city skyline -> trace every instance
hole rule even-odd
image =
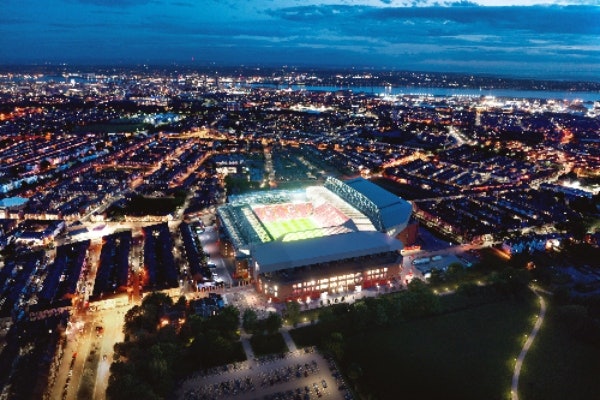
[[[0,397],[11,399],[247,399],[328,400],[419,398],[589,399],[598,391],[600,316],[600,216],[600,83],[522,79],[426,72],[382,72],[339,69],[115,66],[106,68],[12,65],[0,69]]]
[[[284,64],[341,67],[363,67],[426,71],[479,73],[527,77],[600,81],[600,27],[596,22],[600,17],[600,1],[511,1],[489,0],[474,2],[393,1],[299,1],[204,2],[131,0],[123,1],[76,0],[29,1],[28,5],[8,0],[0,17],[0,58],[3,64],[28,64],[55,63],[121,65],[125,64],[272,65]]]

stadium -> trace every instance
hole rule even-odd
[[[361,178],[344,181],[329,177],[323,186],[311,186],[295,191],[275,190],[228,197],[228,204],[218,208],[219,223],[226,240],[233,247],[237,260],[246,260],[247,271],[259,291],[274,301],[283,301],[295,299],[317,298],[324,293],[336,293],[349,292],[399,279],[402,259],[400,254],[403,244],[396,237],[406,229],[412,213],[412,204]]]

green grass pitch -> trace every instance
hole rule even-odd
[[[299,218],[295,219],[285,220],[280,221],[264,222],[263,223],[265,227],[274,239],[277,240],[289,233],[298,233],[298,235],[291,235],[294,239],[318,237],[323,235],[323,234],[316,224],[309,218]],[[291,236],[287,240],[293,240]]]

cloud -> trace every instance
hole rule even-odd
[[[68,0],[71,2],[106,7],[114,7],[121,8],[125,7],[142,6],[150,4],[156,2],[153,0]]]
[[[299,6],[267,10],[268,14],[276,20],[287,21],[290,32],[299,27],[311,26],[313,36],[328,32],[330,48],[339,48],[346,39],[354,40],[368,49],[368,53],[387,65],[424,65],[428,60],[443,59],[455,59],[454,65],[464,65],[467,70],[479,65],[495,65],[497,70],[509,65],[520,64],[523,71],[528,63],[535,65],[546,62],[548,69],[564,67],[567,58],[575,65],[574,60],[582,60],[582,65],[598,64],[600,72],[600,49],[589,43],[600,43],[600,8],[587,6],[482,7],[462,3],[460,7],[384,7],[331,5]],[[573,69],[567,73],[577,73]]]
[[[486,73],[494,64],[497,71],[507,67],[547,64],[547,68],[559,70],[566,65],[598,66],[596,74],[600,78],[600,7],[580,6],[501,6],[515,3],[530,4],[537,0],[475,0],[471,1],[445,0],[177,0],[30,0],[26,2],[7,0],[9,5],[0,16],[0,60],[17,57],[78,57],[83,61],[102,59],[106,62],[118,59],[189,60],[192,54],[196,59],[227,60],[232,64],[258,62],[352,65],[364,65],[413,69],[442,68],[447,61],[448,68],[471,70],[484,66]],[[576,76],[577,68],[565,72]],[[71,6],[65,14],[65,2]],[[437,1],[442,5],[431,6]]]
[[[272,17],[296,23],[315,24],[324,23],[340,29],[353,26],[384,34],[386,29],[392,36],[397,28],[408,23],[420,25],[428,34],[439,35],[451,33],[452,29],[461,29],[466,33],[476,29],[478,34],[486,34],[490,31],[499,30],[506,33],[522,31],[538,34],[571,34],[600,35],[600,7],[569,7],[547,6],[525,7],[473,7],[469,6],[455,7],[390,7],[386,8],[330,5],[332,6],[304,6],[273,9],[266,11]]]
[[[11,25],[19,25],[30,21],[26,21],[25,19],[7,15],[0,15],[0,26]]]
[[[194,8],[194,4],[189,2],[177,1],[170,3],[172,5],[182,7]]]

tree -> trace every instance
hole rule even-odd
[[[331,308],[327,307],[320,310],[319,315],[319,322],[318,326],[322,328],[325,332],[333,329],[336,325],[338,321]]]
[[[464,295],[470,297],[474,296],[480,292],[480,288],[476,283],[472,282],[465,282],[458,286],[457,290],[456,292]]]
[[[431,274],[429,280],[430,284],[435,285],[441,284],[443,281],[443,274],[441,270],[437,269],[433,269],[431,272]]]
[[[231,342],[222,336],[217,336],[209,341],[209,345],[206,351],[206,361],[209,366],[214,366],[223,364],[227,360],[229,359],[233,350],[233,346]]]
[[[383,301],[386,308],[386,312],[390,322],[397,321],[402,318],[402,305],[401,300],[398,296],[395,295],[391,296],[386,296],[381,299]]]
[[[250,309],[249,308],[244,311],[243,316],[243,320],[242,325],[244,330],[248,333],[252,333],[257,329],[258,319],[257,315],[255,311],[256,310]]]
[[[363,374],[363,373],[362,369],[358,363],[354,362],[353,361],[348,368],[348,374],[349,378],[356,382]]]
[[[112,363],[110,368],[111,372],[109,379],[107,390],[107,398],[111,400],[122,400],[141,399],[158,400],[162,398],[153,391],[152,387],[145,382],[139,379],[132,366],[122,362],[117,361]]]
[[[300,320],[300,306],[298,302],[296,301],[288,301],[285,306],[285,310],[284,312],[289,321],[291,325],[296,326],[296,325]]]
[[[182,295],[179,298],[175,305],[176,308],[181,311],[186,311],[187,309],[187,301],[186,297]]]
[[[333,356],[338,360],[342,360],[344,353],[344,340],[343,335],[339,332],[333,332],[322,341],[322,345],[325,352]]]
[[[149,318],[154,318],[158,324],[158,322],[161,316],[163,316],[167,310],[173,306],[173,302],[171,298],[167,294],[160,292],[152,292],[143,299],[141,307],[142,307]]]
[[[280,315],[276,313],[270,312],[267,318],[265,319],[264,324],[264,329],[268,332],[266,333],[272,334],[276,332],[281,328],[282,324],[282,319]]]
[[[39,168],[41,172],[44,172],[48,170],[51,166],[51,164],[49,160],[47,159],[43,159],[40,163]]]
[[[370,314],[369,309],[367,305],[364,301],[359,301],[355,303],[353,308],[352,306],[352,314],[351,312],[352,320],[352,324],[355,330],[360,332],[364,331],[367,327],[369,323],[370,319]]]
[[[147,371],[147,375],[145,381],[151,384],[156,392],[164,396],[170,391],[173,385],[173,365],[169,362],[172,358],[173,354],[168,351],[164,351],[161,344],[156,344],[149,349],[150,356],[148,361],[145,365]],[[169,346],[168,350],[174,351],[173,346]],[[156,379],[153,377],[160,377],[160,379]]]
[[[386,326],[389,324],[389,320],[387,312],[385,307],[382,301],[378,301],[375,306],[374,321],[376,325],[381,327]]]
[[[464,267],[461,263],[453,263],[448,266],[446,273],[446,278],[450,281],[454,282],[458,282],[462,280],[464,277],[465,272]]]
[[[402,302],[403,313],[409,317],[420,317],[436,313],[440,307],[439,298],[433,292],[430,287],[420,280],[418,279],[413,279],[408,286],[408,290],[400,294]]]
[[[158,319],[154,314],[147,312],[144,306],[137,306],[137,305],[128,310],[125,316],[125,322],[123,328],[124,335],[132,340],[145,334],[155,332],[157,327]]]
[[[232,339],[237,339],[237,332],[239,325],[239,310],[232,306],[228,306],[223,308],[219,314],[213,317],[208,318],[207,322],[210,327],[216,330],[222,334]]]

